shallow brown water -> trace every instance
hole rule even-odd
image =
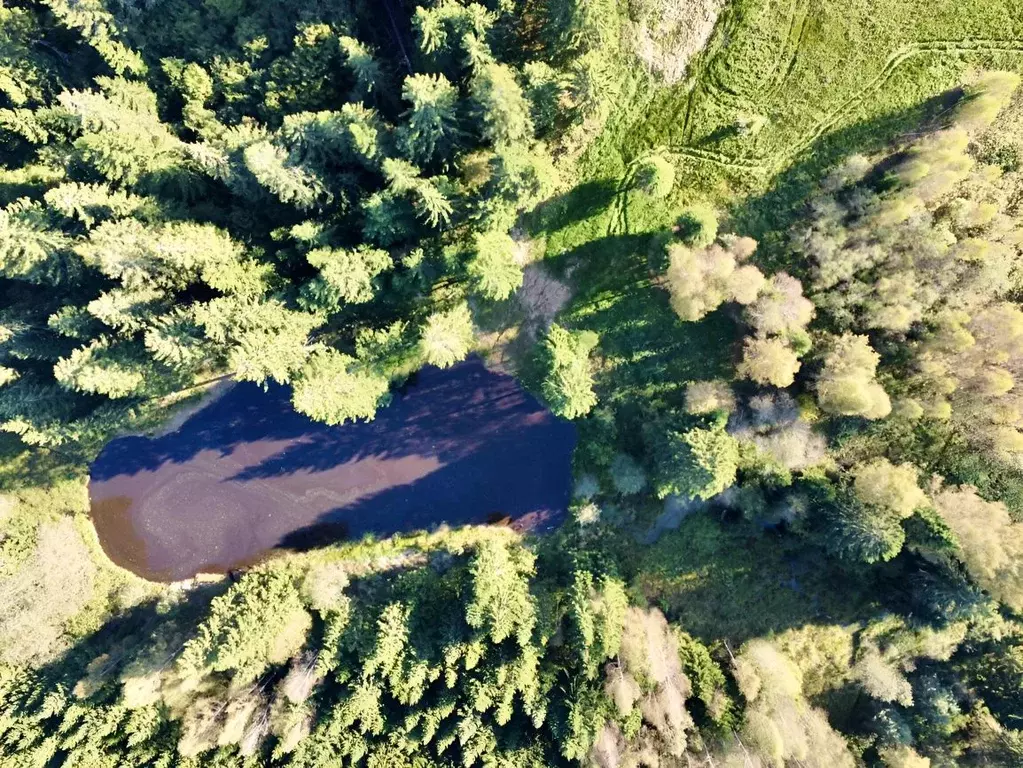
[[[368,423],[330,427],[310,421],[291,410],[288,388],[272,387],[267,393],[252,384],[241,384],[185,422],[179,430],[158,438],[127,437],[112,441],[93,464],[90,491],[93,518],[104,549],[114,562],[154,580],[178,580],[202,572],[220,572],[256,561],[276,548],[305,549],[349,536],[427,529],[444,522],[453,525],[484,522],[506,516],[522,527],[542,528],[556,523],[567,507],[570,493],[570,456],[576,440],[572,424],[556,419],[510,377],[488,371],[476,359],[447,370],[425,369],[411,387]]]

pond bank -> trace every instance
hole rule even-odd
[[[93,518],[102,546],[114,562],[152,580],[175,581],[203,572],[221,572],[257,561],[278,548],[303,549],[369,533],[379,535],[510,518],[517,527],[541,529],[558,523],[569,504],[574,426],[556,418],[509,376],[489,371],[475,358],[445,371],[429,367],[372,422],[328,428],[293,412],[287,387],[273,386],[266,393],[253,384],[239,384],[188,417],[177,430],[156,437],[126,436],[108,443],[92,467],[90,490]]]

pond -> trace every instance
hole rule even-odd
[[[158,437],[127,436],[109,442],[92,466],[90,486],[93,519],[103,548],[114,562],[152,580],[174,581],[203,572],[222,572],[256,562],[276,549],[305,549],[369,533],[384,536],[438,526],[504,521],[525,529],[543,530],[559,523],[570,501],[570,460],[576,437],[572,424],[556,418],[509,376],[487,370],[478,359],[472,359],[448,369],[425,368],[373,421],[332,427],[311,421],[291,409],[289,388],[272,384],[267,391],[251,383],[241,383],[189,418],[177,431]]]

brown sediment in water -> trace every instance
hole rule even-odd
[[[126,437],[110,442],[94,464],[90,492],[99,540],[112,560],[138,574],[160,581],[183,579],[200,572],[222,572],[258,561],[278,549],[309,549],[349,536],[427,529],[439,524],[481,523],[494,516],[507,517],[515,527],[543,528],[558,521],[568,505],[574,429],[548,412],[510,377],[489,372],[476,359],[446,371],[429,369],[372,422],[334,427],[314,423],[292,411],[286,387],[272,387],[268,393],[244,383],[192,416],[178,431],[156,438]]]
[[[133,498],[123,495],[117,495],[91,501],[91,516],[98,535],[108,556],[112,560],[127,569],[137,572],[146,569],[146,542],[135,530],[132,516]],[[159,580],[155,573],[150,577]]]

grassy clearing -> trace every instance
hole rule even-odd
[[[758,260],[772,270],[789,268],[775,233],[783,231],[824,167],[855,151],[871,152],[942,112],[947,102],[940,95],[960,83],[972,67],[1023,68],[1023,8],[1011,0],[962,2],[884,1],[735,0],[724,13],[708,49],[694,64],[688,81],[658,89],[647,75],[633,70],[620,82],[616,109],[603,132],[581,160],[580,184],[531,215],[526,226],[532,236],[546,241],[546,258],[554,271],[570,276],[575,296],[563,319],[602,334],[602,389],[618,398],[663,396],[671,405],[684,381],[724,374],[733,356],[734,325],[722,312],[699,324],[678,323],[652,278],[657,264],[657,237],[674,223],[684,204],[702,196],[714,200],[732,216],[724,227],[763,240]],[[626,190],[631,163],[649,151],[667,150],[678,171],[675,193],[662,201]]]
[[[616,109],[602,134],[581,159],[580,184],[543,207],[526,222],[530,235],[546,243],[546,259],[554,271],[571,278],[574,299],[562,316],[567,323],[601,333],[601,390],[618,401],[641,397],[676,406],[685,381],[726,374],[735,354],[735,326],[726,313],[716,313],[697,325],[677,322],[655,280],[659,257],[658,236],[675,222],[685,203],[701,197],[714,199],[730,216],[722,228],[761,239],[758,261],[772,271],[791,268],[779,238],[825,168],[852,152],[872,152],[943,113],[951,90],[973,69],[985,67],[1023,68],[1023,7],[1012,0],[985,1],[861,0],[840,3],[803,0],[735,0],[725,11],[708,48],[692,67],[689,80],[668,88],[657,88],[648,75],[631,70],[620,83]],[[666,151],[678,170],[675,192],[663,201],[627,190],[631,162],[654,150]]]
[[[820,137],[854,123],[901,111],[959,84],[972,67],[1018,67],[1023,49],[1023,10],[1013,0],[958,2],[954,0],[853,0],[846,2],[799,0],[739,0],[730,5],[698,67],[695,80],[658,93],[628,132],[627,155],[643,151],[644,146],[664,144],[699,163],[699,156],[769,172],[777,170],[808,149]],[[714,178],[713,169],[700,174]]]
[[[719,376],[730,364],[734,324],[725,313],[717,313],[698,324],[681,322],[670,308],[667,293],[656,286],[663,234],[677,219],[677,207],[634,191],[620,191],[608,182],[592,182],[581,185],[540,212],[529,223],[532,231],[545,234],[547,241],[547,262],[554,273],[564,275],[574,287],[572,302],[561,317],[572,326],[597,332],[601,338],[602,363],[597,388],[606,403],[633,400],[658,401],[677,407],[684,381]]]

